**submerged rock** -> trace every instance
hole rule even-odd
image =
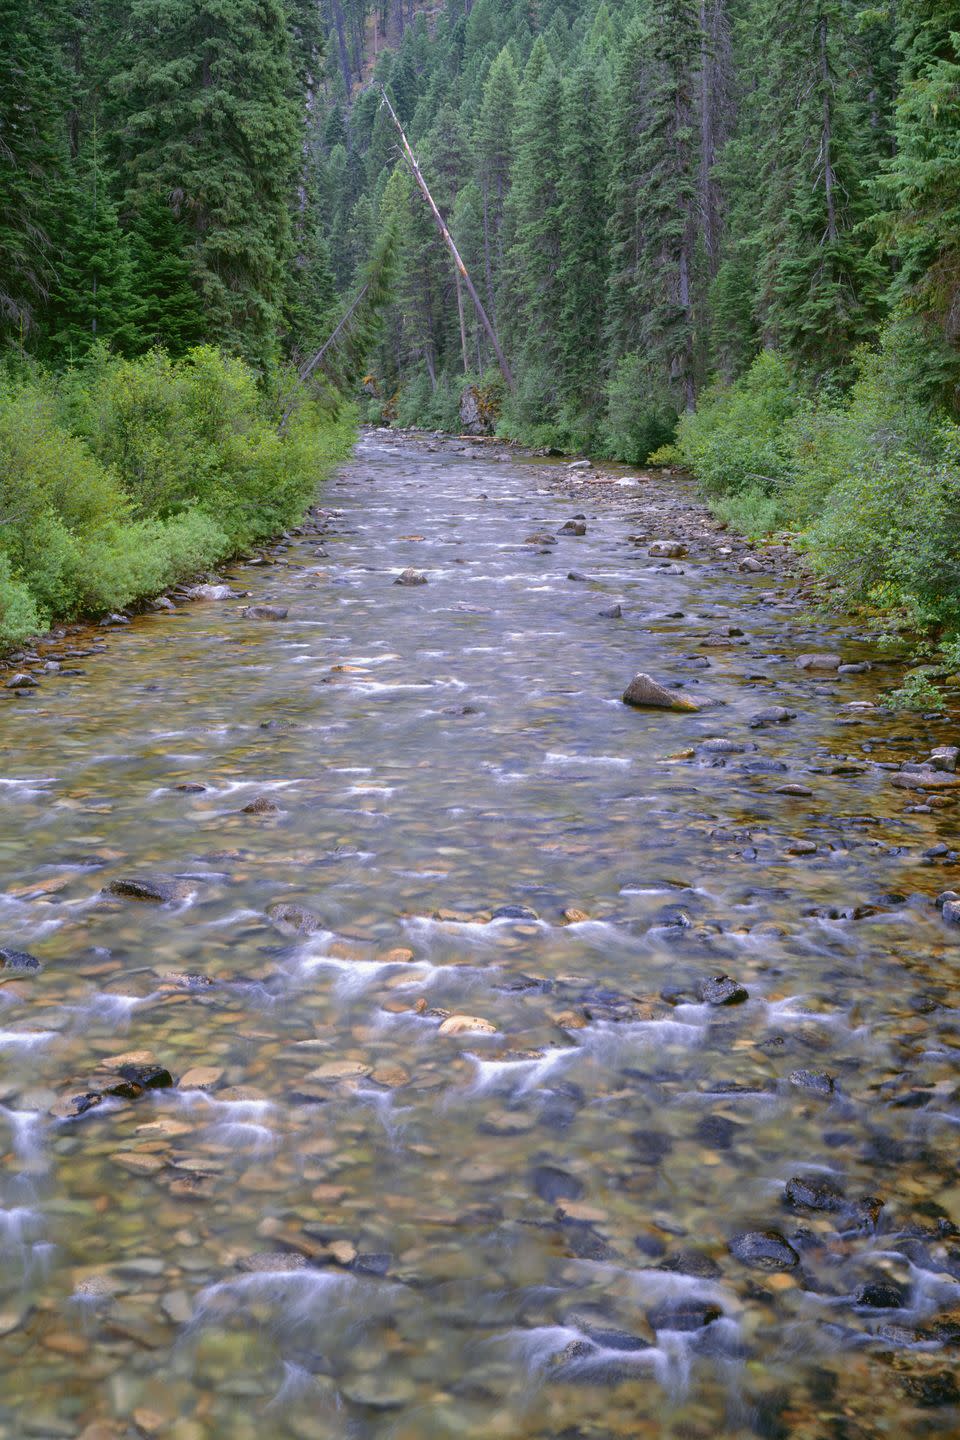
[[[15,973],[37,973],[41,968],[41,962],[29,953],[8,948],[0,947],[0,967],[4,972]]]
[[[426,585],[428,581],[424,573],[411,568],[405,568],[393,582],[394,586],[411,587]]]
[[[771,706],[754,713],[749,722],[751,728],[759,728],[766,725],[786,723],[796,718],[797,713],[783,706]]]
[[[744,1003],[749,997],[745,987],[725,974],[702,979],[697,986],[697,996],[701,1002],[715,1006],[729,1006]]]
[[[615,619],[622,618],[623,612],[621,605],[617,603],[598,611],[599,618],[604,618]]]
[[[268,796],[258,796],[242,807],[241,813],[249,815],[263,815],[280,813],[280,806]]]
[[[627,687],[622,696],[623,703],[636,708],[652,708],[683,712],[697,712],[701,708],[696,702],[677,692],[666,688],[646,673],[640,672],[633,679]]]
[[[560,529],[560,534],[579,536],[587,535],[587,528],[584,522],[576,520],[568,520]]]
[[[438,1030],[439,1035],[450,1037],[454,1037],[470,1033],[495,1033],[497,1028],[494,1024],[480,1017],[460,1014],[450,1016],[443,1020]]]
[[[824,1072],[812,1071],[804,1069],[796,1069],[789,1074],[788,1079],[790,1084],[798,1089],[826,1096],[832,1095],[834,1089],[834,1080]]]
[[[808,670],[837,671],[842,663],[842,657],[838,654],[826,652],[815,652],[798,656],[796,662],[797,669]]]
[[[653,558],[661,558],[672,559],[681,558],[687,555],[687,548],[683,543],[676,541],[663,540],[652,543],[648,550],[648,555]]]
[[[744,1232],[736,1235],[729,1242],[730,1253],[738,1260],[751,1268],[771,1272],[787,1271],[795,1268],[799,1261],[799,1255],[780,1233],[774,1230]]]
[[[246,619],[270,621],[279,621],[288,617],[288,607],[262,603],[242,607],[240,612],[241,616]]]
[[[681,1299],[679,1300],[665,1300],[656,1305],[647,1312],[647,1317],[655,1331],[675,1331],[688,1333],[704,1328],[713,1322],[723,1317],[723,1311],[719,1306],[707,1301],[695,1299]]]
[[[843,1209],[846,1203],[843,1192],[833,1180],[824,1176],[815,1177],[793,1177],[787,1181],[784,1193],[784,1200],[790,1205],[796,1208],[830,1211],[837,1211]]]
[[[174,1083],[171,1074],[165,1067],[155,1064],[124,1064],[117,1067],[117,1074],[121,1077],[118,1081],[105,1087],[105,1093],[122,1098],[133,1099],[137,1098],[146,1090],[170,1088]]]
[[[893,1309],[904,1308],[909,1293],[901,1286],[892,1280],[883,1279],[868,1282],[858,1287],[854,1294],[854,1305],[875,1309]]]
[[[173,877],[159,876],[143,876],[141,877],[122,877],[109,883],[105,892],[115,896],[144,902],[162,904],[187,899],[193,892],[195,887],[188,881]]]
[[[319,918],[311,911],[305,907],[295,903],[281,902],[269,906],[266,912],[268,918],[282,929],[293,933],[307,935],[314,933],[320,926]]]

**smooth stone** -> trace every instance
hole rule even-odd
[[[241,813],[251,815],[260,815],[280,813],[280,806],[268,796],[258,796],[242,807]]]
[[[568,572],[567,579],[574,582],[589,583],[590,577],[580,572],[571,570],[573,571]]]
[[[407,1378],[373,1374],[369,1376],[363,1376],[340,1386],[342,1393],[352,1403],[369,1409],[384,1410],[402,1407],[407,1404],[414,1398],[416,1391],[413,1381]]]
[[[931,768],[912,771],[902,770],[891,775],[891,782],[894,787],[912,790],[941,790],[952,789],[960,786],[960,775]]]
[[[288,607],[261,603],[241,607],[240,613],[243,618],[254,620],[278,621],[288,618]]]
[[[210,1066],[196,1066],[191,1068],[180,1077],[178,1088],[182,1089],[209,1089],[216,1085],[223,1076],[224,1072],[222,1068]]]
[[[531,1178],[534,1190],[538,1197],[548,1203],[553,1204],[562,1199],[578,1200],[583,1193],[583,1183],[576,1177],[556,1167],[549,1165],[539,1165],[532,1170]]]
[[[648,547],[648,555],[653,558],[678,559],[687,555],[687,548],[682,542],[664,540],[655,542]]]
[[[786,1184],[784,1195],[785,1202],[794,1207],[828,1211],[838,1211],[845,1207],[846,1202],[842,1191],[834,1181],[826,1177],[792,1177]]]
[[[721,1267],[712,1256],[695,1249],[686,1248],[678,1251],[664,1259],[657,1268],[663,1271],[691,1276],[703,1279],[715,1279],[720,1277],[722,1273]]]
[[[0,947],[0,968],[7,972],[16,973],[37,973],[41,968],[41,963],[32,954],[14,949]]]
[[[319,918],[307,908],[296,903],[280,902],[268,907],[266,913],[269,919],[280,928],[292,933],[307,935],[314,933],[320,926]]]
[[[621,605],[618,603],[598,611],[599,618],[618,619],[623,617],[623,611]]]
[[[799,1262],[799,1255],[779,1232],[773,1230],[745,1232],[735,1235],[729,1243],[730,1253],[738,1260],[751,1268],[772,1272],[792,1270]]]
[[[586,535],[587,531],[586,524],[580,521],[570,520],[560,527],[559,533],[580,536]]]
[[[141,877],[123,877],[110,882],[105,889],[107,893],[119,897],[160,904],[183,900],[193,895],[195,887],[191,882],[173,877],[159,876],[143,876]]]
[[[237,593],[228,584],[198,584],[187,588],[183,593],[188,599],[218,601],[237,597]]]
[[[704,978],[697,984],[697,994],[700,1001],[715,1006],[729,1006],[744,1003],[748,998],[748,992],[745,987],[725,974]]]
[[[710,1302],[695,1299],[665,1300],[651,1308],[647,1313],[647,1317],[655,1331],[672,1331],[688,1333],[702,1329],[723,1316],[723,1312],[720,1307]]]
[[[539,917],[536,911],[528,907],[517,904],[508,904],[494,909],[491,918],[495,920],[504,919],[538,921]]]
[[[796,1069],[789,1074],[788,1079],[790,1084],[798,1089],[815,1093],[826,1096],[832,1094],[834,1090],[834,1080],[824,1072],[819,1072],[802,1069]]]
[[[837,671],[842,663],[842,657],[838,654],[827,652],[814,652],[798,656],[795,663],[798,669],[807,670]]]
[[[697,703],[675,691],[666,688],[646,673],[640,672],[634,677],[623,694],[622,699],[623,703],[638,708],[653,708],[684,712],[697,712],[701,708]]]
[[[462,1014],[456,1014],[448,1017],[442,1021],[437,1033],[442,1036],[453,1037],[471,1033],[495,1033],[497,1027],[487,1020],[479,1017]]]
[[[796,718],[798,713],[782,706],[771,706],[756,712],[750,719],[749,723],[752,728],[756,728],[769,724],[777,724],[786,723]]]
[[[393,582],[394,586],[411,587],[426,585],[428,582],[426,575],[421,572],[411,568],[406,568],[400,574]]]
[[[854,1292],[853,1303],[857,1306],[874,1309],[896,1309],[903,1308],[908,1298],[908,1291],[893,1281],[885,1279],[864,1283]]]

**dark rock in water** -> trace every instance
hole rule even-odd
[[[703,741],[697,747],[700,751],[710,754],[733,754],[756,750],[756,746],[753,742],[737,741],[724,737],[713,737]]]
[[[842,663],[842,657],[836,653],[817,652],[800,655],[796,658],[796,667],[804,670],[837,671]]]
[[[666,541],[655,541],[648,549],[648,555],[653,558],[675,559],[684,557],[687,553],[687,548],[682,542],[665,540]]]
[[[946,1405],[954,1405],[960,1402],[960,1391],[955,1377],[950,1371],[941,1371],[904,1377],[900,1382],[903,1390],[910,1400],[917,1405],[925,1408]]]
[[[389,1252],[377,1253],[358,1253],[348,1267],[352,1272],[381,1277],[388,1274],[393,1257]]]
[[[566,534],[578,536],[584,536],[587,532],[586,524],[581,521],[570,520],[560,527],[560,534]]]
[[[258,796],[242,808],[241,813],[251,815],[275,814],[280,812],[280,806],[273,800],[266,796]]]
[[[166,1068],[155,1064],[131,1064],[119,1066],[117,1072],[121,1078],[115,1084],[105,1087],[106,1093],[123,1098],[135,1099],[147,1089],[160,1089],[172,1087],[174,1082],[170,1073]]]
[[[589,583],[590,577],[578,571],[570,571],[567,576],[568,580],[576,582]]]
[[[535,1193],[543,1200],[551,1205],[562,1199],[578,1199],[583,1193],[584,1186],[578,1178],[556,1167],[549,1165],[541,1165],[535,1167],[530,1175]]]
[[[41,962],[29,953],[7,948],[0,947],[0,966],[5,972],[16,973],[37,973],[41,968]]]
[[[771,706],[755,713],[751,718],[749,723],[752,728],[758,728],[769,724],[786,723],[796,718],[797,713],[782,706]]]
[[[650,1348],[650,1342],[642,1337],[614,1327],[595,1322],[592,1318],[582,1317],[575,1313],[566,1317],[565,1324],[579,1328],[583,1333],[595,1346],[624,1353],[635,1353]]]
[[[194,887],[190,882],[171,877],[161,876],[145,876],[141,877],[123,877],[113,881],[106,887],[106,892],[118,897],[159,904],[174,902],[188,898],[193,892]]]
[[[649,1018],[647,1009],[643,1003],[619,992],[598,986],[590,987],[579,995],[579,1000],[583,1007],[585,1016],[588,1020],[618,1023],[628,1023]]]
[[[786,1271],[794,1268],[799,1262],[799,1255],[779,1232],[772,1230],[739,1233],[728,1242],[731,1254],[742,1263],[752,1268],[769,1272]]]
[[[647,1318],[656,1331],[676,1331],[688,1333],[702,1329],[723,1316],[723,1312],[720,1307],[710,1302],[694,1299],[666,1300],[658,1304],[647,1312]]]
[[[178,792],[192,794],[205,792],[208,788],[204,783],[186,782],[179,784],[175,787]]]
[[[733,1143],[740,1127],[735,1122],[724,1116],[716,1115],[707,1115],[700,1120],[695,1131],[696,1138],[700,1140],[705,1144],[717,1149],[729,1149]]]
[[[601,618],[608,618],[613,619],[622,618],[623,613],[621,605],[618,603],[603,609],[598,613]]]
[[[587,1225],[577,1222],[566,1222],[561,1226],[569,1253],[573,1258],[595,1261],[606,1261],[614,1258],[615,1252],[604,1238]]]
[[[739,767],[741,771],[748,774],[771,773],[786,773],[789,767],[786,763],[772,758],[762,756],[741,761]]]
[[[705,1279],[715,1279],[721,1276],[722,1270],[718,1263],[709,1255],[695,1249],[681,1249],[660,1263],[658,1269]]]
[[[504,919],[538,921],[539,917],[535,910],[518,904],[509,904],[499,907],[493,911],[492,916],[493,920]]]
[[[791,1072],[788,1078],[791,1085],[798,1089],[813,1092],[824,1096],[832,1094],[834,1090],[834,1080],[824,1072],[811,1071],[804,1069],[798,1069]]]
[[[56,1102],[52,1108],[52,1113],[58,1118],[72,1118],[79,1117],[102,1104],[105,1096],[100,1092],[91,1091],[73,1095]]]
[[[247,619],[271,621],[279,621],[288,617],[288,607],[259,603],[241,608],[240,613],[243,618]]]
[[[403,570],[393,583],[396,586],[412,587],[424,585],[428,583],[427,577],[423,573],[411,568],[408,568]]]
[[[903,1308],[907,1299],[908,1292],[894,1281],[883,1279],[862,1284],[854,1293],[854,1305],[878,1309],[894,1309]]]
[[[725,974],[702,979],[697,986],[697,994],[700,1001],[715,1006],[730,1006],[745,1002],[749,998],[746,988]]]
[[[280,902],[270,906],[266,912],[269,919],[282,928],[298,934],[310,935],[319,928],[319,918],[306,907],[293,903]]]
[[[789,1205],[800,1208],[829,1211],[837,1211],[843,1209],[846,1203],[842,1190],[833,1180],[823,1176],[816,1177],[792,1177],[786,1184],[784,1198]]]
[[[697,712],[700,708],[697,703],[685,696],[660,684],[647,674],[641,672],[636,675],[627,687],[622,696],[623,703],[637,708],[650,708],[689,712]]]
[[[654,1166],[660,1164],[674,1146],[671,1137],[661,1132],[650,1130],[638,1130],[633,1132],[631,1139],[633,1148],[630,1158],[637,1164]]]
[[[17,672],[8,679],[5,683],[7,689],[14,689],[37,688],[40,682],[33,676],[25,672]]]

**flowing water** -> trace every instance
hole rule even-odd
[[[191,605],[72,641],[87,653],[2,710],[0,945],[36,956],[42,970],[0,970],[1,1436],[462,1440],[957,1435],[960,1421],[952,1373],[960,1329],[956,936],[931,901],[954,879],[954,811],[892,787],[889,768],[951,738],[947,724],[868,710],[884,671],[838,677],[796,668],[801,651],[871,652],[840,622],[811,619],[773,574],[741,575],[708,533],[679,566],[655,561],[627,538],[643,520],[644,484],[583,485],[573,502],[543,466],[470,447],[414,445],[372,434],[328,491],[330,534],[299,537],[231,578],[256,600],[290,607],[283,621],[247,619],[238,600]],[[706,703],[697,715],[631,710],[618,697],[635,670],[647,670]],[[124,1058],[168,1068],[177,1085],[95,1103]],[[157,905],[104,892],[114,880],[161,875],[177,879],[173,899]],[[755,1231],[776,1231],[773,1271],[743,1262],[729,1242]],[[740,1005],[702,1003],[698,983],[726,973],[748,991]],[[750,717],[774,703],[796,711],[793,722],[750,728]],[[445,1016],[466,1014],[497,1028],[440,1034]],[[578,510],[588,533],[535,544]],[[409,565],[428,573],[426,586],[391,583]],[[623,619],[598,614],[619,598]]]

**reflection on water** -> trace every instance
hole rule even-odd
[[[668,575],[628,535],[670,536],[642,486],[587,487],[573,502],[522,460],[369,436],[326,498],[335,510],[322,557],[305,535],[234,578],[256,598],[290,605],[284,623],[245,620],[236,602],[198,604],[85,639],[84,674],[48,677],[31,698],[5,701],[0,820],[2,946],[21,955],[0,969],[0,1332],[3,1342],[0,1436],[170,1436],[174,1440],[469,1440],[956,1435],[960,1422],[952,1373],[960,1331],[956,941],[931,900],[953,883],[953,813],[890,786],[888,769],[949,738],[946,725],[871,712],[877,673],[826,679],[793,666],[797,653],[835,648],[854,660],[869,652],[840,626],[813,622],[771,578],[739,575],[707,538]],[[682,681],[706,705],[696,716],[626,710],[618,696],[635,670]],[[558,529],[574,510],[587,513],[588,533],[547,548],[526,537]],[[798,712],[794,722],[750,728],[750,717],[776,703]],[[715,1005],[702,982],[725,975],[741,1003]],[[155,902],[104,892],[114,881],[150,884]],[[405,567],[426,571],[428,586],[394,587]],[[624,619],[599,616],[616,599]]]

